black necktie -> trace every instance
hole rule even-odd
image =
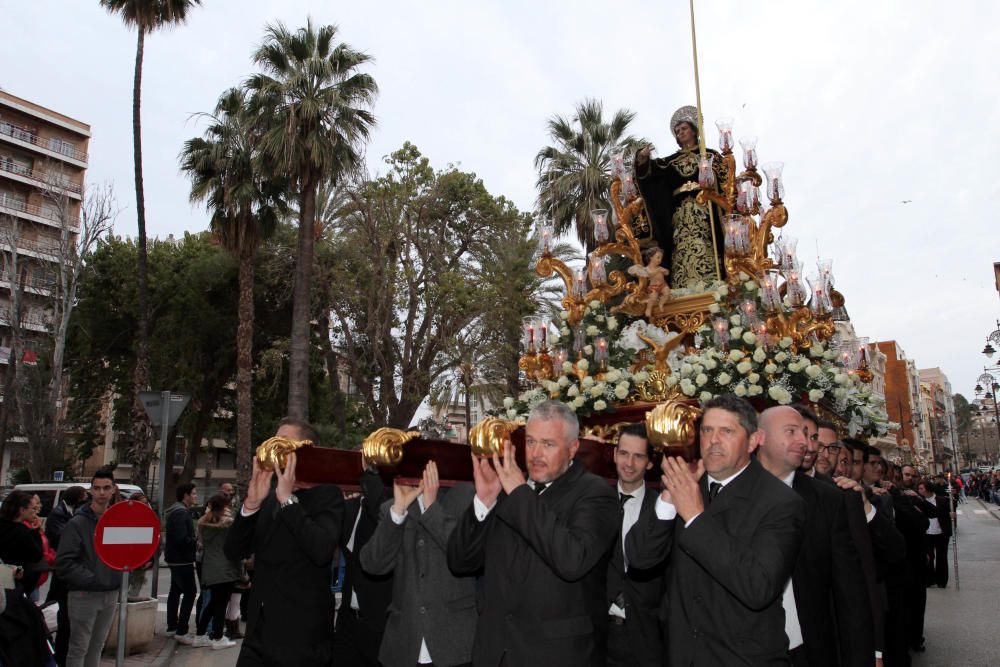
[[[719,493],[723,485],[721,483],[712,481],[710,484],[708,498],[710,505]]]
[[[630,494],[626,494],[619,491],[620,513],[623,514],[624,512],[624,508],[628,500],[632,499],[634,496]]]
[[[549,483],[535,482],[533,489],[535,495],[540,495],[547,487]]]

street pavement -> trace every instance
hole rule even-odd
[[[956,583],[953,551],[949,551],[950,580],[947,589],[929,588],[925,623],[926,653],[914,654],[913,667],[1000,667],[1000,570],[1000,507],[971,498],[958,508],[958,579]],[[169,570],[162,568],[159,576],[157,636],[145,653],[129,656],[124,664],[131,667],[230,667],[236,663],[240,642],[233,648],[216,650],[179,645],[175,640],[164,636],[166,620],[166,599],[169,588]],[[102,660],[101,667],[111,667],[115,664],[113,656]]]
[[[1000,665],[1000,534],[1000,507],[971,498],[958,507],[958,587],[956,582],[953,550],[949,550],[950,583],[946,589],[928,588],[925,627],[926,653],[914,654],[913,667],[991,667]]]

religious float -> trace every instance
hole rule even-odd
[[[624,424],[643,421],[659,453],[697,458],[697,427],[701,403],[723,392],[747,398],[760,409],[775,404],[805,403],[836,423],[844,436],[883,435],[892,428],[880,399],[872,395],[866,339],[855,339],[838,330],[837,322],[846,317],[844,296],[835,289],[832,261],[821,259],[808,271],[796,255],[796,240],[782,234],[789,220],[780,161],[759,166],[755,138],[742,139],[742,169],[737,169],[732,120],[719,120],[719,152],[705,149],[702,116],[696,107],[681,107],[670,122],[681,150],[657,160],[646,150],[615,156],[611,192],[614,211],[592,211],[595,247],[583,268],[572,268],[551,255],[552,227],[539,227],[540,256],[535,269],[540,276],[560,278],[566,291],[558,318],[526,321],[520,368],[526,391],[506,399],[496,413],[471,429],[468,444],[422,438],[419,433],[380,427],[363,442],[364,462],[377,466],[387,485],[395,477],[418,479],[427,461],[435,459],[443,481],[471,480],[470,451],[480,457],[503,451],[504,440],[511,439],[523,468],[523,424],[533,406],[553,398],[570,406],[581,419],[581,444],[577,458],[595,473],[614,479],[613,441]],[[298,449],[297,477],[305,483],[334,482],[351,488],[362,471],[362,453],[311,447],[303,443],[273,438],[257,449],[264,466],[282,465],[287,452]],[[647,475],[652,482],[660,479],[657,465]]]

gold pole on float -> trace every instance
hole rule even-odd
[[[692,45],[696,96],[696,103],[699,127],[698,132],[700,157],[706,157],[705,127],[700,94],[700,81],[698,63],[694,7],[694,0],[689,0]],[[713,208],[711,202],[707,202],[713,246],[713,257],[715,265],[717,280],[721,281],[721,274],[717,249],[717,242]]]

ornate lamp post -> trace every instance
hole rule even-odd
[[[1000,366],[996,367],[986,367],[977,380],[977,384],[974,389],[977,397],[985,392],[985,398],[991,399],[994,405],[995,423],[998,435],[997,456],[996,460],[1000,460],[1000,407],[998,407],[997,394],[1000,390],[1000,383],[993,372],[1000,370]]]
[[[992,359],[996,351],[997,351],[995,345],[1000,348],[1000,319],[997,322],[997,329],[992,332],[987,338],[986,344],[982,352],[988,359]]]

